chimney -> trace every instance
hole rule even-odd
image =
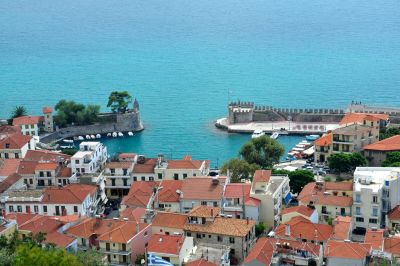
[[[290,225],[289,224],[285,224],[285,234],[286,236],[290,236],[291,234]]]
[[[211,208],[211,217],[214,217],[214,210],[215,209]]]
[[[249,218],[247,216],[246,221],[247,225],[249,225]]]

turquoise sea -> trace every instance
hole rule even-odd
[[[212,121],[227,114],[226,105],[229,100],[241,99],[281,107],[344,107],[353,99],[376,105],[400,106],[400,2],[396,0],[379,1],[351,0],[346,1],[296,0],[275,1],[271,0],[203,0],[199,1],[175,0],[170,1],[158,0],[141,1],[135,0],[86,0],[54,1],[0,0],[0,117],[7,118],[15,105],[25,105],[31,113],[39,113],[43,105],[53,105],[61,98],[102,105],[104,112],[108,95],[113,89],[128,90],[139,99],[146,130],[132,138],[105,141],[110,151],[132,151],[152,156],[160,152],[177,159],[188,152],[197,158],[210,158],[214,164],[236,155],[239,148],[250,136],[221,132],[214,128]],[[299,141],[299,137],[283,137],[278,139],[289,148]]]

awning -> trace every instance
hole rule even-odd
[[[290,192],[285,196],[284,201],[285,199],[285,204],[288,205],[288,204],[291,200],[293,198],[291,193]]]
[[[313,146],[308,149],[304,151],[303,150],[303,154],[308,155],[313,155],[315,151],[314,148],[314,146]]]

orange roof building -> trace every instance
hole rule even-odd
[[[7,135],[0,138],[0,158],[10,159],[14,158],[18,159],[20,158],[24,158],[27,151],[31,149],[35,149],[35,143],[32,139],[32,137],[27,135],[23,135],[19,133],[15,134],[9,135]]]
[[[122,199],[121,205],[123,205],[127,207],[142,207],[146,208],[148,204],[150,199],[154,192],[158,187],[158,183],[153,181],[137,181],[132,183],[131,187],[128,194]]]
[[[248,255],[244,260],[243,264],[246,265],[253,265],[255,261],[258,265],[270,265],[272,260],[273,254],[276,249],[275,245],[276,241],[276,239],[263,237],[258,239],[256,243],[253,247]]]
[[[13,119],[13,126],[33,125],[36,125],[40,123],[43,119],[43,117],[41,116],[22,116]]]
[[[368,257],[370,256],[371,252],[371,244],[359,243],[343,241],[329,240],[326,245],[325,252],[324,256],[326,257],[328,265],[340,265],[344,264],[350,260],[352,263],[352,265],[367,265],[368,261]]]
[[[334,233],[332,237],[332,239],[337,240],[346,240],[350,239],[351,232],[352,230],[352,221],[351,217],[347,216],[337,216],[334,220]]]
[[[148,243],[147,252],[155,255],[161,257],[165,257],[169,258],[169,262],[175,265],[176,264],[178,265],[182,263],[184,258],[192,251],[193,247],[193,238],[189,237],[186,237],[182,235],[173,235],[153,234]],[[186,250],[182,250],[183,247]]]
[[[188,215],[186,214],[167,212],[158,212],[155,216],[152,222],[152,227],[153,233],[158,234],[165,234],[182,233],[184,232],[184,228],[188,220]]]
[[[379,251],[383,251],[384,245],[384,230],[382,229],[374,229],[368,228],[366,233],[365,236],[364,243],[371,244],[372,249],[375,250]]]
[[[301,216],[305,218],[314,223],[318,223],[318,214],[316,210],[307,206],[301,205],[297,206],[296,206],[285,208],[283,209],[281,213],[282,221],[283,223],[288,221],[292,218],[297,216]]]
[[[386,252],[390,254],[394,257],[400,258],[400,237],[396,236],[394,236],[392,237],[384,238],[384,252]]]
[[[364,121],[377,122],[381,121],[386,121],[389,119],[389,115],[385,114],[376,114],[356,113],[347,113],[342,119],[339,124],[342,125],[354,124],[355,123],[364,124]]]
[[[386,139],[373,143],[363,147],[363,152],[365,156],[369,159],[369,164],[372,166],[381,166],[383,161],[386,160],[387,156],[388,153],[393,152],[400,151],[400,135],[396,135]]]
[[[272,172],[271,170],[256,170],[253,177],[253,182],[269,182]]]

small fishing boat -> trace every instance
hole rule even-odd
[[[253,138],[257,138],[265,135],[265,132],[263,130],[259,129],[256,130],[255,129],[251,137]]]
[[[306,135],[306,140],[310,141],[314,141],[320,137],[319,135],[308,135],[307,137]]]
[[[90,135],[86,135],[85,138],[89,140],[91,138]]]
[[[107,137],[111,137],[112,135],[112,133],[107,133]]]
[[[128,134],[129,136],[133,136],[134,135],[133,132],[129,131]]]
[[[118,136],[117,132],[113,132],[112,135],[112,137],[117,137]]]
[[[273,132],[273,134],[269,137],[272,139],[277,139],[278,138],[280,133],[277,131]]]
[[[101,134],[96,134],[96,138],[99,139],[101,138]]]
[[[90,135],[91,139],[95,139],[96,138],[95,135],[91,135],[91,137]]]
[[[118,136],[121,137],[125,136],[124,135],[122,132],[118,132]]]
[[[74,143],[74,141],[69,139],[64,139],[63,142],[68,143]]]
[[[78,136],[78,140],[84,140],[84,137],[82,136]]]

